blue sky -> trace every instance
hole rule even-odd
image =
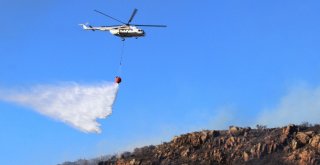
[[[49,0],[45,1],[35,0],[24,1],[20,0],[1,0],[0,11],[1,24],[0,31],[0,88],[14,88],[36,84],[47,84],[61,82],[93,83],[104,81],[112,81],[117,74],[122,43],[120,39],[107,32],[92,32],[83,30],[77,24],[88,22],[93,25],[110,25],[118,23],[93,12],[95,8],[122,20],[126,21],[134,8],[140,9],[133,22],[140,24],[167,24],[168,28],[143,28],[148,33],[145,38],[125,40],[124,64],[121,75],[123,79],[112,114],[106,119],[99,121],[103,132],[99,134],[87,134],[30,110],[10,103],[0,102],[0,152],[2,164],[56,164],[68,160],[72,161],[81,158],[91,158],[120,151],[147,144],[160,143],[171,139],[174,135],[204,129],[222,129],[232,124],[250,126],[266,120],[258,120],[265,114],[286,114],[290,119],[290,112],[285,107],[305,107],[301,105],[295,106],[300,100],[311,104],[319,100],[320,68],[320,24],[318,20],[320,13],[320,2],[315,0],[307,1],[289,0],[279,1],[275,0],[261,1],[237,0],[223,1],[180,1],[159,0],[151,1],[143,0],[137,1],[121,0],[75,1]],[[315,114],[320,113],[320,106],[316,103],[311,112],[295,110],[302,113]],[[303,120],[319,121],[319,117],[306,116]],[[284,122],[299,122],[299,120],[286,120],[274,117]]]

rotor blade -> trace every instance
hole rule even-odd
[[[135,26],[139,26],[152,27],[168,27],[165,25],[143,25],[135,24],[131,24]]]
[[[122,27],[124,25],[110,25],[106,26],[100,26],[103,27],[113,27],[117,28],[118,27]]]
[[[96,12],[108,17],[114,20],[123,24],[127,24],[121,21],[106,14],[97,10],[93,10]]]
[[[138,10],[136,9],[135,8],[127,24],[130,24],[136,14]]]

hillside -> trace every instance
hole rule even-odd
[[[271,164],[320,164],[320,125],[311,126],[307,124],[302,125],[289,125],[282,128],[274,128],[268,129],[263,126],[258,126],[259,129],[243,128],[232,126],[227,130],[222,131],[208,130],[190,133],[175,137],[172,141],[155,146],[148,146],[141,148],[137,148],[132,152],[127,152],[123,153],[119,156],[113,156],[108,158],[108,160],[100,161],[98,165],[140,165],[161,164],[165,165],[198,164]]]

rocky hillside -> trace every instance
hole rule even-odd
[[[258,129],[244,128],[231,126],[229,130],[223,131],[210,130],[185,134],[180,136],[174,137],[172,141],[156,146],[149,146],[135,149],[133,152],[128,152],[124,153],[119,156],[114,156],[105,161],[100,161],[98,165],[155,165],[160,164],[167,165],[198,164],[196,165],[206,164],[250,164],[254,165],[259,164],[297,164],[305,165],[320,164],[320,125],[310,126],[306,125],[289,125],[285,127],[268,129],[262,126],[258,126]]]

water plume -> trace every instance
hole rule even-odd
[[[112,113],[112,107],[117,95],[118,88],[118,84],[114,83],[102,82],[103,83],[85,85],[76,83],[63,83],[52,85],[39,85],[17,90],[18,89],[4,90],[0,90],[0,100],[6,101],[18,104],[32,109],[44,115],[66,123],[84,132],[90,133],[94,132],[99,133],[101,132],[100,125],[97,121],[97,119],[105,118]]]

